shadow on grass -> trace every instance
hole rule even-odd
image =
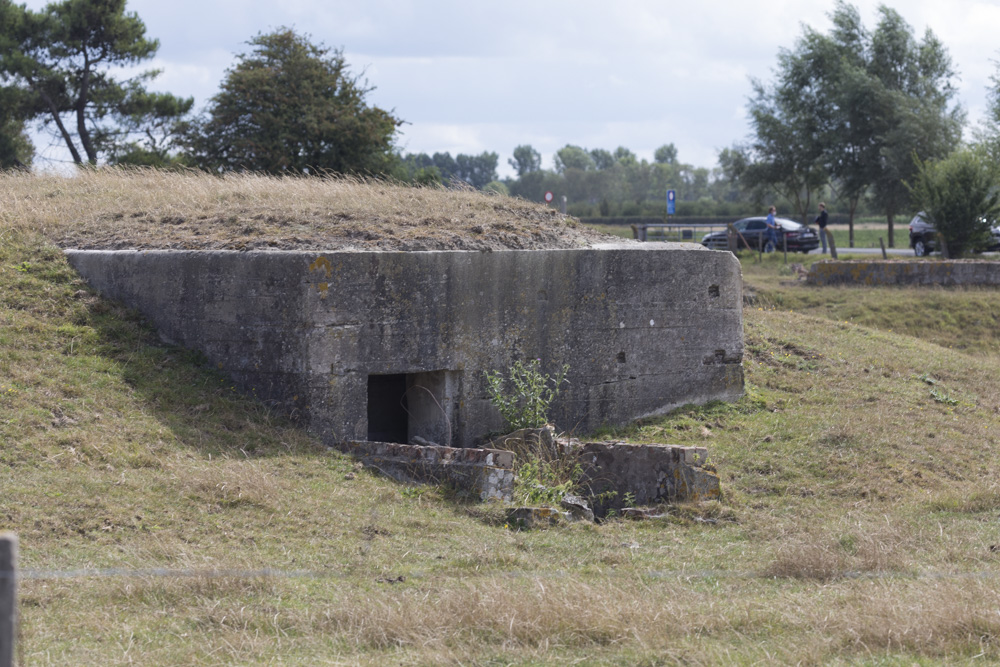
[[[147,437],[151,431],[134,428],[135,423],[151,417],[183,445],[212,455],[265,456],[326,450],[293,421],[253,397],[242,394],[234,382],[211,366],[201,353],[163,344],[140,314],[91,291],[69,265],[61,251],[37,237],[11,238],[0,249],[0,314],[6,329],[0,340],[0,361],[9,369],[7,383],[17,387],[19,404],[8,406],[34,418],[7,427],[20,429],[20,439],[52,443],[69,438],[67,425],[74,427],[78,441],[101,442],[116,437]]]

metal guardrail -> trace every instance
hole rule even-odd
[[[640,241],[649,241],[649,230],[659,230],[658,240],[700,243],[702,236],[707,233],[726,229],[728,224],[704,223],[639,223],[630,225],[633,232],[633,238]]]

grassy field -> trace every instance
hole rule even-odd
[[[356,466],[244,396],[194,354],[163,345],[136,315],[93,294],[74,274],[51,241],[60,234],[0,223],[0,528],[17,531],[21,544],[21,660],[25,665],[228,664],[615,664],[622,665],[807,664],[950,665],[1000,662],[1000,358],[996,335],[1000,296],[995,291],[811,288],[794,279],[777,255],[742,264],[752,298],[745,311],[747,393],[739,403],[689,408],[604,435],[636,441],[707,445],[724,484],[723,502],[671,507],[665,517],[517,533],[498,522],[496,506],[461,501],[442,488],[402,486]]]

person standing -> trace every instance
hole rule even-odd
[[[822,253],[825,254],[828,252],[827,247],[827,241],[826,230],[828,222],[828,214],[824,203],[820,202],[818,205],[819,210],[819,214],[814,222],[819,226],[819,234],[822,244]]]
[[[774,252],[778,247],[777,231],[778,227],[775,217],[776,211],[776,206],[771,206],[766,219],[767,233],[767,244],[763,250],[766,252]]]

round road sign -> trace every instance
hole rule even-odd
[[[544,195],[544,198],[545,202],[550,203],[553,201],[554,197],[553,193],[550,191],[546,191]]]

